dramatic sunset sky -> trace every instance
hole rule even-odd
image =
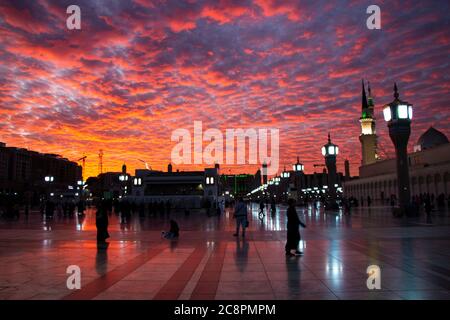
[[[330,130],[334,142],[340,146],[338,169],[342,171],[344,159],[350,159],[353,175],[360,163],[359,121],[361,102],[361,77],[370,81],[375,102],[381,157],[392,157],[392,146],[382,114],[381,106],[392,101],[392,84],[397,81],[401,97],[414,105],[413,133],[409,143],[411,148],[421,133],[432,125],[450,136],[450,65],[449,1],[317,1],[249,0],[198,1],[92,0],[0,0],[0,140],[8,145],[61,154],[73,161],[87,154],[87,175],[97,175],[98,149],[104,149],[104,170],[117,172],[125,161],[130,170],[144,166],[138,159],[146,160],[154,169],[164,169],[170,160],[172,131],[180,127],[192,130],[194,120],[202,120],[204,128],[275,128],[280,130],[281,165],[291,165],[299,155],[308,172],[314,172],[313,163],[324,163],[320,150]],[[81,7],[81,30],[67,30],[66,25],[66,8],[73,3]],[[366,9],[371,3],[381,6],[382,30],[368,30]],[[255,172],[257,167],[225,167],[225,172]]]

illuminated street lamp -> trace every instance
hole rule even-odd
[[[49,175],[44,177],[44,181],[45,185],[46,193],[48,195],[50,191],[50,186],[54,181],[54,176]],[[51,194],[50,192],[50,196],[53,196],[52,192]]]
[[[304,165],[299,162],[299,157],[297,157],[297,163],[293,165],[293,170],[296,172],[300,172],[304,171]]]
[[[287,170],[286,172],[286,168],[283,169],[285,170],[281,173],[281,177],[287,179],[285,178],[289,178],[290,176],[290,174]]]
[[[127,185],[126,185],[129,179],[129,177],[127,173],[126,175],[126,170],[124,170],[123,169],[122,174],[119,175],[119,180],[121,183],[122,195],[120,196],[125,196],[127,193]],[[122,166],[125,167],[125,166],[126,165]]]
[[[399,204],[401,214],[406,213],[411,202],[411,198],[409,182],[409,173],[407,151],[407,147],[411,129],[411,123],[413,112],[412,105],[405,101],[400,100],[397,86],[395,82],[394,87],[394,101],[386,105],[383,110],[383,114],[389,129],[389,135],[394,145],[396,153],[397,181]]]
[[[336,181],[337,173],[336,162],[336,158],[339,152],[338,146],[332,143],[331,140],[330,133],[328,133],[328,142],[322,148],[322,154],[325,158],[325,163],[327,168],[328,174],[329,198],[325,206],[332,209],[339,209],[336,201]]]
[[[297,201],[301,200],[300,199],[300,176],[303,172],[304,170],[304,166],[303,164],[299,162],[299,157],[297,157],[297,161],[293,166],[293,170],[295,173],[295,184],[297,192]]]
[[[330,134],[328,134],[328,143],[322,147],[322,155],[325,157],[333,156],[336,157],[339,152],[339,150],[338,146],[332,143],[331,142]]]

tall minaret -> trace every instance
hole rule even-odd
[[[377,150],[377,138],[375,126],[376,120],[374,116],[374,105],[373,100],[371,95],[370,82],[368,86],[369,98],[367,99],[364,85],[364,81],[362,81],[362,114],[360,119],[361,127],[361,133],[359,139],[361,143],[362,149],[362,165],[367,165],[373,163],[378,159]]]

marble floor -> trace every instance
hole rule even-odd
[[[245,239],[233,237],[234,223],[232,212],[227,210],[222,216],[208,216],[203,212],[192,212],[189,216],[175,212],[170,215],[179,223],[181,231],[179,240],[171,241],[161,238],[161,231],[168,229],[168,217],[135,217],[127,224],[122,224],[115,214],[111,214],[109,248],[97,248],[94,210],[88,210],[85,219],[56,217],[48,221],[35,211],[27,219],[22,215],[18,221],[0,220],[0,299],[224,299],[450,299],[450,215],[447,210],[434,213],[430,222],[423,217],[412,219],[394,219],[387,207],[356,208],[350,217],[341,213],[326,213],[319,207],[298,208],[300,218],[307,224],[307,228],[301,230],[302,238],[300,245],[305,255],[300,257],[286,257],[284,253],[286,207],[279,206],[275,215],[267,214],[262,220],[258,219],[258,209],[256,204],[251,207],[250,225]],[[81,271],[81,290],[68,290],[66,283],[68,276],[66,270],[69,265],[79,266]],[[366,269],[370,265],[378,265],[381,270],[381,289],[368,290]]]

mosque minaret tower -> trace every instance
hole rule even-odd
[[[359,139],[361,143],[362,151],[362,165],[367,165],[378,161],[377,148],[376,121],[374,114],[374,106],[373,99],[371,94],[370,83],[368,85],[368,99],[366,96],[364,81],[362,81],[362,112],[360,120],[361,126],[361,133]]]

